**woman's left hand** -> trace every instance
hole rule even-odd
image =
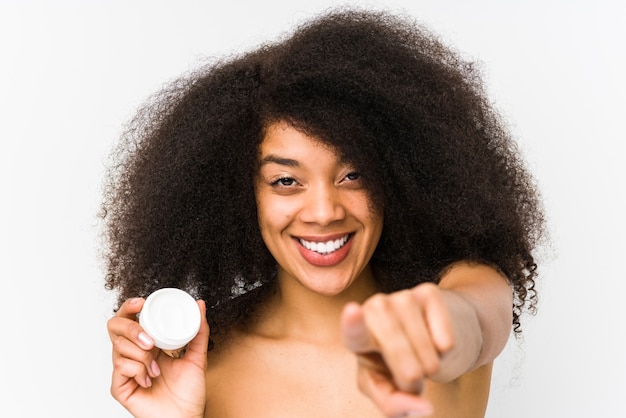
[[[433,405],[421,396],[424,380],[437,374],[440,369],[442,355],[453,348],[455,343],[452,322],[444,299],[443,290],[434,284],[426,283],[411,289],[389,294],[377,294],[368,299],[364,304],[350,303],[344,308],[341,320],[344,342],[347,347],[358,356],[358,382],[360,390],[373,400],[386,416],[393,417],[408,415],[415,416],[424,416],[433,413]]]
[[[506,345],[511,329],[513,296],[507,280],[500,272],[489,266],[476,263],[459,262],[449,266],[437,284],[424,283],[410,289],[388,294],[376,294],[362,304],[348,303],[344,308],[341,319],[343,339],[347,348],[356,354],[358,361],[358,386],[378,407],[387,417],[432,415],[433,405],[421,395],[425,379],[441,382],[449,382],[468,372],[493,361]]]

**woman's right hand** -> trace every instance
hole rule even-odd
[[[201,313],[202,323],[198,334],[189,344],[183,358],[172,358],[154,346],[154,342],[143,330],[137,321],[136,316],[141,310],[145,300],[141,298],[133,298],[124,302],[114,317],[108,321],[107,327],[113,347],[113,370],[111,392],[114,398],[118,401],[135,417],[203,417],[206,400],[206,372],[209,329],[205,314],[206,308],[204,301],[197,301]]]

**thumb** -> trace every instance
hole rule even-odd
[[[204,364],[206,361],[210,331],[206,316],[206,305],[204,301],[198,299],[197,303],[201,313],[201,325],[198,334],[189,342],[185,356],[186,359]]]
[[[360,354],[379,351],[378,345],[367,327],[362,309],[360,305],[354,302],[349,302],[343,309],[341,317],[341,328],[344,345],[350,350],[355,353]]]

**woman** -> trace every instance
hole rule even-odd
[[[104,205],[109,243],[107,286],[119,292],[120,308],[108,324],[114,359],[112,393],[134,416],[299,416],[483,416],[487,402],[492,362],[504,347],[512,326],[519,332],[519,317],[524,307],[534,307],[536,266],[532,253],[541,234],[542,216],[535,188],[497,114],[490,108],[475,70],[414,23],[382,13],[346,11],[326,14],[302,26],[289,38],[201,70],[160,93],[138,115],[120,146]],[[135,320],[145,296],[160,287],[180,287],[195,294],[207,319],[181,359],[172,359],[157,349]]]

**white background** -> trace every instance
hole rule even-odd
[[[196,67],[206,58],[246,50],[289,30],[294,24],[332,5],[333,1],[218,1],[0,1],[0,311],[0,417],[124,417],[128,414],[109,396],[110,348],[104,324],[110,315],[114,297],[103,289],[103,268],[98,256],[98,209],[105,159],[123,126],[146,97],[172,78]],[[360,3],[373,7],[406,12],[420,20],[469,57],[481,61],[490,96],[509,122],[545,197],[553,246],[544,251],[538,316],[525,318],[525,339],[511,342],[496,364],[488,417],[625,417],[626,349],[621,306],[626,289],[623,265],[624,258],[626,153],[624,130],[626,87],[626,9],[622,1],[403,0]]]

